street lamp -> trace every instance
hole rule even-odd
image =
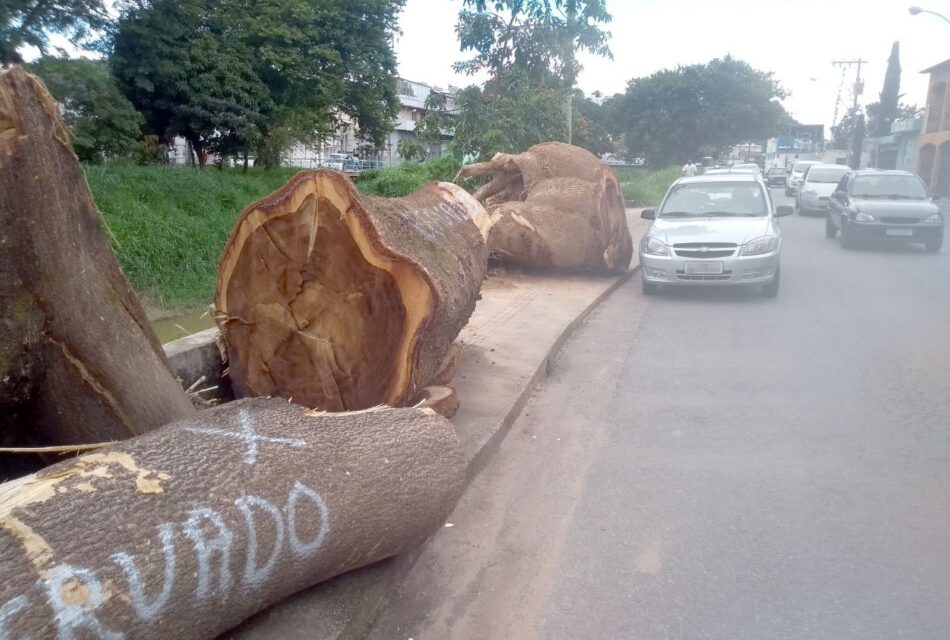
[[[933,15],[937,16],[945,21],[950,25],[950,18],[940,13],[922,8],[918,6],[912,6],[908,8],[910,15],[917,15],[921,13],[929,13]]]

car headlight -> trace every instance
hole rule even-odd
[[[922,221],[923,223],[930,224],[940,224],[944,221],[941,214],[933,214],[927,218]]]
[[[861,212],[857,212],[854,217],[855,222],[872,222],[876,219],[869,214]]]
[[[762,236],[746,243],[742,250],[741,255],[747,256],[764,254],[773,252],[777,249],[780,239],[776,236]]]
[[[669,255],[669,249],[666,244],[652,237],[646,237],[641,246],[643,253],[648,255],[665,256]]]

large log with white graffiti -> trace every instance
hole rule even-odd
[[[410,549],[441,526],[461,495],[465,471],[464,456],[451,423],[429,411],[409,408],[334,414],[316,412],[277,398],[235,401],[103,450],[62,463],[0,487],[0,638],[213,638],[282,598],[326,579]]]
[[[277,192],[247,207],[238,220],[220,260],[215,313],[227,351],[230,377],[237,396],[281,396],[305,405],[333,411],[361,409],[382,404],[398,406],[414,400],[439,371],[450,346],[473,311],[487,267],[487,251],[480,226],[486,215],[481,205],[460,187],[449,183],[430,183],[404,198],[371,198],[362,196],[344,174],[326,170],[299,174]]]
[[[39,79],[16,67],[0,72],[0,443],[70,444],[127,438],[194,413],[189,399],[171,373],[163,351],[138,300],[115,259],[100,218],[56,104]]]
[[[474,196],[485,205],[490,215],[489,247],[493,256],[512,265],[538,269],[562,269],[612,273],[624,271],[629,267],[633,248],[626,218],[624,201],[617,178],[612,171],[590,152],[568,144],[552,142],[536,145],[521,154],[496,154],[491,161],[464,166],[460,174],[471,177],[492,177]]]

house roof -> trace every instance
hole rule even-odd
[[[942,70],[946,68],[950,68],[950,57],[948,59],[931,67],[920,72],[923,74],[927,74],[936,72]]]

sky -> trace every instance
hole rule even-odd
[[[729,54],[771,73],[792,94],[784,103],[788,111],[802,123],[832,125],[836,100],[842,81],[842,69],[833,67],[832,60],[868,60],[861,70],[866,86],[861,104],[878,100],[892,43],[899,40],[904,102],[925,106],[928,78],[918,72],[950,57],[950,24],[931,14],[910,15],[908,7],[913,4],[950,16],[950,0],[673,0],[605,0],[614,20],[610,25],[613,60],[581,56],[584,67],[577,84],[588,94],[597,89],[607,95],[623,91],[631,78],[647,76],[660,69],[703,62]],[[450,84],[462,87],[484,79],[455,74],[450,65],[462,58],[454,29],[461,0],[408,0],[400,20],[401,35],[395,43],[401,77],[445,88]],[[839,117],[850,104],[856,67],[849,67],[841,94],[843,103]]]

